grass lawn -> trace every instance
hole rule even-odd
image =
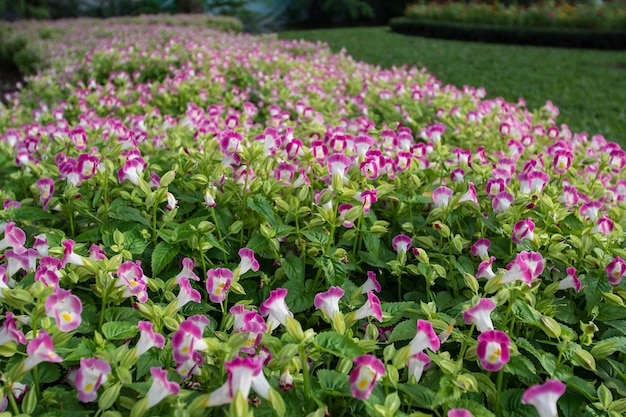
[[[626,52],[621,52],[503,45],[432,39],[402,35],[392,32],[386,27],[294,31],[279,33],[280,38],[289,39],[321,40],[328,43],[333,50],[337,51],[343,47],[356,59],[385,67],[406,64],[426,67],[443,82],[461,86],[465,84],[485,87],[489,97],[501,96],[510,101],[516,101],[518,97],[523,97],[530,108],[540,107],[549,99],[560,108],[561,114],[558,120],[569,125],[573,132],[586,131],[592,134],[601,133],[609,140],[626,146]]]

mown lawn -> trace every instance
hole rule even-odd
[[[561,114],[558,120],[569,125],[573,132],[586,131],[591,134],[600,133],[610,140],[626,146],[626,52],[516,46],[430,39],[396,34],[386,27],[352,28],[281,32],[279,38],[290,39],[320,40],[328,43],[335,52],[343,47],[356,59],[386,67],[405,64],[425,66],[443,82],[461,86],[465,84],[485,87],[489,97],[501,96],[510,101],[516,101],[518,97],[523,97],[530,108],[540,107],[549,99],[560,108]]]

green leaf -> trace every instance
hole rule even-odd
[[[419,404],[420,408],[422,407],[430,410],[434,409],[432,405],[434,401],[436,396],[435,392],[423,385],[417,384],[398,384],[398,390],[408,395],[411,399],[413,403]]]
[[[405,317],[409,317],[407,312],[405,311],[409,308],[417,308],[417,303],[409,301],[404,302],[389,302],[381,303],[381,309],[385,315],[389,315],[391,317],[385,320],[384,325],[387,326],[392,325],[396,323],[400,320]]]
[[[89,242],[97,242],[101,240],[102,236],[100,228],[92,228],[80,234],[74,238],[74,241],[78,243]]]
[[[317,347],[340,358],[353,359],[363,354],[363,352],[357,344],[352,339],[334,332],[329,331],[320,333],[315,338],[315,343]]]
[[[529,405],[522,405],[521,402],[524,391],[524,389],[510,389],[502,392],[500,403],[503,417],[527,417],[534,414],[533,407]]]
[[[47,212],[40,208],[36,207],[19,207],[14,210],[12,218],[15,222],[28,221],[53,220],[57,220],[57,217],[52,214]]]
[[[147,227],[151,227],[150,223],[141,213],[138,209],[132,207],[126,206],[120,206],[113,210],[109,210],[109,217],[120,220],[125,221],[130,221],[138,223],[143,225]]]
[[[317,244],[324,247],[328,244],[329,236],[328,234],[322,232],[312,231],[314,232],[307,231],[303,231],[302,234],[311,243]]]
[[[586,312],[588,313],[597,306],[601,304],[600,301],[603,296],[601,292],[611,292],[611,286],[608,282],[605,275],[604,277],[597,274],[592,274],[590,273],[584,278],[582,291],[585,295],[586,301]]]
[[[505,371],[519,377],[528,385],[536,384],[541,382],[541,380],[537,375],[535,366],[531,360],[526,357],[522,355],[517,355],[511,357],[509,362],[505,366]]]
[[[388,266],[385,261],[380,259],[380,258],[373,254],[369,252],[361,251],[359,251],[360,260],[365,263],[371,266],[387,269],[388,269]]]
[[[517,338],[515,342],[518,347],[526,351],[536,358],[549,375],[553,376],[556,370],[556,356],[548,352],[543,351],[539,352],[529,341],[523,338]]]
[[[92,340],[82,339],[78,345],[74,347],[67,346],[72,342],[78,339],[71,339],[69,344],[61,348],[57,348],[58,353],[63,353],[67,349],[68,353],[65,357],[65,361],[68,362],[78,361],[84,357],[91,357],[96,350],[96,346]]]
[[[406,320],[396,325],[393,330],[389,338],[389,343],[393,343],[393,342],[413,339],[415,337],[417,330],[417,319],[409,319],[411,320]]]
[[[283,268],[288,278],[288,279],[284,286],[288,291],[285,301],[293,313],[299,313],[312,307],[315,295],[313,290],[307,288],[312,285],[312,281],[305,282],[304,272],[304,268],[299,258],[293,256],[289,256],[283,263]]]
[[[516,317],[518,317],[522,322],[530,324],[537,324],[541,318],[541,314],[535,309],[522,300],[517,300],[513,303],[512,310]]]
[[[304,271],[304,265],[301,259],[294,255],[288,255],[281,264],[289,280],[295,280],[300,281],[304,283],[305,276]]]
[[[448,404],[452,401],[458,400],[460,398],[461,394],[460,390],[456,389],[455,380],[450,376],[446,375],[440,379],[440,386],[438,391],[436,394],[432,404],[433,408],[438,408],[444,404]]]
[[[333,370],[322,369],[317,372],[318,381],[322,390],[334,396],[342,396],[351,397],[349,380],[348,376]]]
[[[572,392],[566,392],[558,401],[558,405],[564,417],[576,417],[581,415],[582,409],[585,402],[585,397]]]
[[[131,338],[135,336],[138,331],[137,325],[118,321],[114,322],[108,322],[103,324],[102,328],[102,332],[104,337],[109,340],[123,340]]]
[[[105,312],[105,321],[109,322],[113,322],[118,321],[136,325],[141,319],[141,317],[136,309],[129,307],[108,307]]]
[[[273,209],[270,203],[262,194],[256,194],[252,197],[247,197],[247,206],[252,210],[260,214],[272,225],[282,224],[282,220],[275,214]]]
[[[171,245],[165,242],[159,242],[154,249],[152,256],[152,271],[153,277],[160,273],[172,260],[180,251],[180,247],[177,245]]]
[[[472,415],[472,417],[496,417],[496,415],[481,404],[478,403],[478,402],[466,399],[462,399],[451,402],[450,408],[460,408],[467,409]]]
[[[123,232],[124,240],[124,248],[133,254],[139,255],[143,254],[149,242],[142,236],[138,228],[133,228],[133,229]]]
[[[618,330],[624,335],[626,335],[626,320],[617,320],[613,321],[609,321],[605,322],[605,324]]]
[[[59,380],[61,374],[59,368],[59,366],[53,363],[47,362],[43,362],[38,365],[39,383],[43,384],[47,383],[51,383],[55,382]]]

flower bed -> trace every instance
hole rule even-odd
[[[2,227],[0,276],[2,319],[0,337],[4,406],[11,414],[49,415],[62,412],[105,415],[202,415],[208,407],[230,408],[230,416],[270,415],[469,416],[558,415],[621,415],[626,407],[624,275],[626,267],[623,239],[626,153],[614,142],[557,124],[558,109],[549,102],[536,111],[501,99],[486,100],[484,88],[444,86],[429,73],[413,68],[380,69],[331,52],[325,45],[222,33],[206,29],[88,22],[89,26],[49,23],[65,29],[54,39],[38,39],[33,50],[63,50],[0,110],[0,190]]]

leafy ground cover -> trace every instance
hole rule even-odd
[[[387,27],[281,32],[280,37],[284,39],[303,39],[314,42],[318,40],[327,43],[336,53],[343,48],[356,59],[387,68],[408,64],[426,68],[444,83],[461,87],[465,85],[484,87],[491,98],[502,97],[506,100],[514,102],[520,97],[524,98],[530,108],[542,107],[547,100],[551,100],[560,110],[559,120],[569,125],[573,130],[602,134],[606,137],[621,144],[626,143],[626,112],[623,105],[626,101],[626,90],[614,87],[622,84],[626,73],[626,52],[615,52],[487,44],[406,36],[391,32]]]
[[[334,53],[323,44],[224,33],[196,27],[143,26],[87,21],[47,23],[64,35],[39,43],[41,49],[63,48],[0,109],[0,231],[0,274],[2,402],[6,415],[55,415],[142,416],[249,415],[488,416],[621,416],[626,408],[626,339],[624,213],[626,152],[603,136],[575,131],[560,122],[557,108],[549,102],[538,108],[487,97],[483,87],[453,87],[414,67],[383,69]]]

